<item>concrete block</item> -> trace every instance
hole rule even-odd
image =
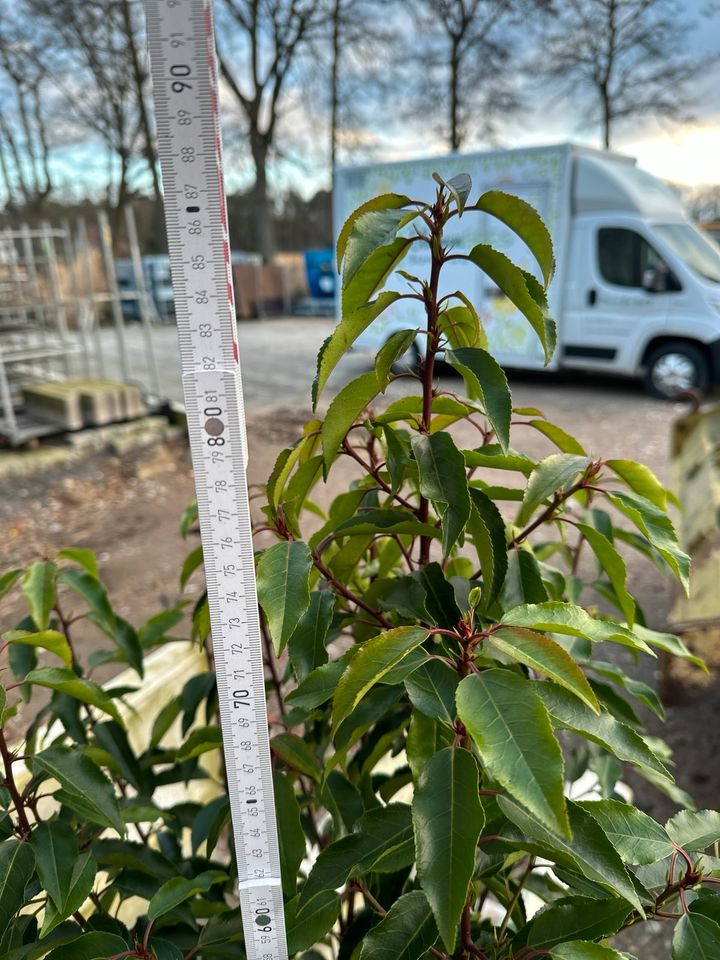
[[[144,403],[141,390],[137,385],[125,383],[121,384],[122,390],[121,405],[122,403],[123,417],[126,419],[136,419],[147,415],[147,409]]]
[[[720,592],[717,587],[720,582],[720,547],[717,546],[703,550],[693,557],[690,598],[679,595],[670,615],[671,622],[676,629],[695,625],[720,624]]]
[[[82,412],[81,390],[74,381],[60,381],[29,385],[23,388],[23,399],[26,412],[39,419],[57,426],[61,429],[72,430],[80,429],[84,424]]]
[[[711,457],[701,465],[677,487],[684,508],[679,523],[679,531],[681,544],[686,551],[693,553],[702,542],[716,542],[720,537],[720,467],[715,459]]]
[[[86,425],[98,426],[118,421],[123,418],[122,385],[111,381],[93,380],[77,381],[81,392],[81,404],[84,421]]]

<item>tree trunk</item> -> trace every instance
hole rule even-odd
[[[115,203],[112,215],[112,236],[113,252],[117,255],[124,216],[124,210],[127,203],[128,195],[128,187],[127,178],[130,160],[129,153],[119,151],[120,169],[118,180],[116,203]]]
[[[604,148],[609,151],[611,140],[611,108],[607,85],[600,86],[600,93],[602,117],[603,138]]]
[[[274,226],[271,206],[268,194],[267,175],[267,163],[268,149],[267,144],[261,136],[251,137],[251,148],[255,172],[255,182],[251,192],[253,212],[256,225],[259,249],[264,263],[272,263],[275,245]]]
[[[332,186],[334,187],[334,179],[337,160],[337,144],[339,101],[339,68],[340,46],[340,21],[342,14],[342,0],[335,0],[333,11],[332,40],[332,54],[330,88],[331,96],[330,115],[330,165]]]
[[[462,139],[459,120],[459,65],[459,40],[454,36],[451,41],[450,72],[449,108],[450,112],[450,148],[452,152],[457,152],[460,148]]]
[[[152,131],[144,95],[144,91],[147,75],[141,63],[134,33],[129,0],[124,0],[121,4],[124,28],[132,61],[133,75],[136,91],[136,98],[143,139],[143,152],[152,180],[153,193],[157,213],[162,211],[162,197],[157,166],[157,158]]]

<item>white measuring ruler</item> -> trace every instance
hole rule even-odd
[[[247,960],[286,960],[287,954],[267,718],[261,636],[257,602],[246,470],[247,451],[223,178],[212,0],[146,0],[147,30],[151,61],[158,143],[186,409],[203,549],[225,758],[239,881]]]

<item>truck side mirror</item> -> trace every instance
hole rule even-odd
[[[656,267],[649,267],[644,270],[642,277],[642,286],[645,291],[652,293],[660,293],[667,292],[670,288],[670,276],[667,267],[663,265]]]

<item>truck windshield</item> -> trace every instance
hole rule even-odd
[[[672,248],[693,271],[703,278],[720,284],[720,248],[708,237],[690,224],[675,223],[677,224],[655,224],[655,230]]]

